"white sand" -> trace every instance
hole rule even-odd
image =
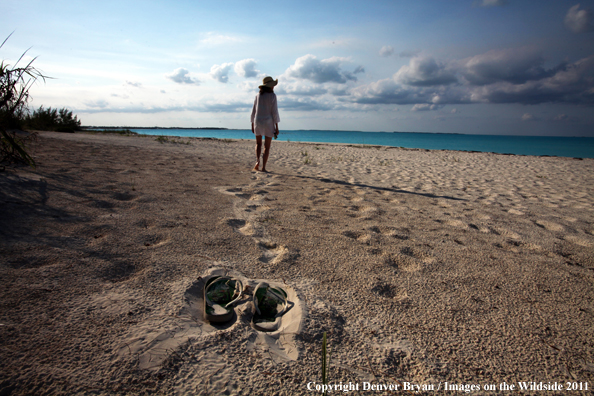
[[[253,142],[170,138],[192,144],[158,143],[153,137],[42,133],[33,150],[38,169],[10,169],[0,175],[0,394],[280,394],[310,394],[308,382],[320,383],[321,334],[327,330],[331,350],[330,383],[435,385],[443,395],[445,383],[463,385],[516,384],[520,381],[587,383],[594,388],[594,160],[330,145],[274,142],[267,174],[249,172],[254,163]],[[266,335],[251,328],[249,295],[238,305],[236,318],[226,326],[210,326],[200,316],[199,278],[218,271],[237,275],[252,287],[261,279],[284,286],[295,306],[286,314],[281,331]],[[359,391],[348,394],[384,393]]]

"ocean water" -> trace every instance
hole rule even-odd
[[[291,130],[285,131],[281,129],[278,141],[330,143],[362,144],[437,150],[447,150],[493,152],[503,154],[570,157],[583,158],[594,158],[594,138],[588,137],[549,137],[527,136],[481,135],[399,132],[390,133],[386,132],[332,131],[306,130]],[[183,129],[130,129],[142,134],[153,135],[189,137],[206,137],[224,139],[254,139],[254,135],[248,130]]]

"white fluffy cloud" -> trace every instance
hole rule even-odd
[[[250,58],[251,59],[246,59],[236,62],[234,68],[235,73],[239,76],[249,78],[253,77],[257,77],[260,71],[255,68],[257,64],[255,60]]]
[[[218,81],[222,83],[227,83],[228,81],[228,74],[232,67],[233,67],[233,63],[224,63],[220,65],[214,65],[212,66],[209,74],[211,78]]]
[[[394,49],[393,47],[388,45],[389,46],[384,46],[380,49],[379,54],[380,56],[384,57],[388,57],[394,54]]]
[[[350,80],[355,81],[357,80],[353,73],[341,70],[341,64],[349,61],[346,58],[334,57],[327,59],[320,60],[313,55],[309,54],[297,59],[294,64],[289,67],[285,73],[287,76],[299,79],[303,79],[311,81],[315,83],[327,83],[327,82],[343,84]]]
[[[417,86],[446,85],[456,81],[456,77],[452,71],[448,69],[446,65],[438,62],[432,58],[426,57],[415,57],[417,58],[412,58],[408,65],[402,66],[401,68],[394,77],[396,81],[402,84]]]
[[[182,84],[198,84],[201,83],[197,80],[190,77],[189,74],[190,73],[187,69],[183,68],[179,68],[170,73],[165,75],[165,77],[177,83]]]
[[[564,22],[566,27],[575,33],[582,33],[592,31],[594,30],[594,25],[593,23],[594,17],[592,13],[589,9],[580,9],[580,4],[575,4],[577,5],[571,7],[565,17]]]
[[[317,96],[322,95],[327,93],[328,91],[323,85],[315,84],[311,84],[305,81],[300,80],[292,81],[284,81],[279,79],[279,85],[275,89],[276,92],[280,94],[284,94],[300,96]]]

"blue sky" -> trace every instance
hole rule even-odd
[[[14,32],[0,52],[3,59],[13,63],[29,48],[26,60],[37,56],[34,65],[52,79],[33,85],[31,107],[69,107],[87,125],[189,127],[220,127],[249,129],[249,117],[257,87],[267,74],[279,79],[277,93],[283,129],[322,129],[376,131],[403,131],[535,135],[594,136],[594,1],[532,0],[370,1],[305,1],[293,2],[223,1],[137,1],[3,0],[0,15],[0,35],[2,39]]]

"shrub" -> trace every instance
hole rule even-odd
[[[81,122],[71,111],[65,108],[59,109],[52,109],[51,107],[46,109],[41,105],[40,108],[25,116],[24,121],[25,126],[29,129],[40,130],[64,132],[75,132],[76,130],[80,130]]]
[[[27,103],[29,99],[29,90],[33,83],[39,78],[45,80],[46,77],[39,71],[32,66],[36,58],[32,60],[24,67],[17,66],[26,53],[26,50],[12,67],[3,60],[0,64],[0,161],[5,162],[23,162],[35,168],[35,162],[31,156],[27,153],[25,145],[26,139],[9,130],[19,127],[22,119],[27,110]],[[10,34],[0,46],[2,48],[10,36]]]

